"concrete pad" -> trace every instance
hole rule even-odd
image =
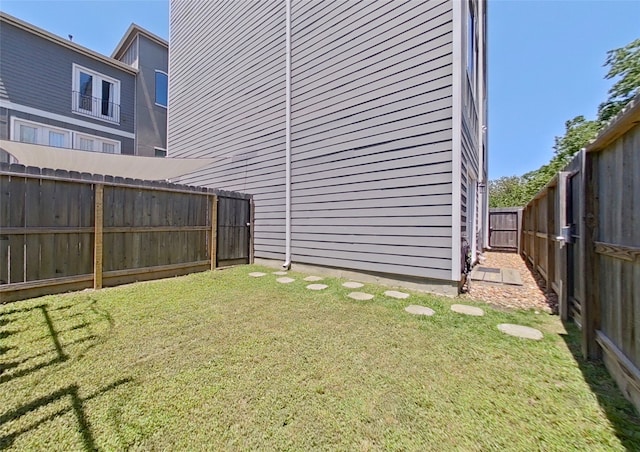
[[[304,281],[312,282],[319,281],[323,280],[323,278],[318,276],[308,276],[304,278]]]
[[[364,284],[356,282],[350,281],[342,284],[343,287],[355,289],[356,288],[360,288],[364,286]]]
[[[480,281],[484,279],[485,273],[484,271],[479,270],[479,267],[475,267],[471,272],[470,277],[472,280],[478,280]]]
[[[523,286],[523,283],[520,274],[517,270],[513,269],[506,268],[502,270],[502,282],[506,284]]]
[[[326,289],[328,286],[324,284],[311,284],[306,286],[307,289],[317,291]]]
[[[287,272],[285,271],[278,271],[271,273],[275,275],[281,275],[279,276],[286,275],[287,275]]]
[[[431,316],[435,314],[434,310],[430,308],[418,305],[411,305],[407,307],[406,306],[405,311],[411,314],[418,315],[422,315]]]
[[[484,274],[483,280],[487,282],[501,283],[502,281],[502,276],[501,272],[496,273],[492,273],[486,272]]]
[[[407,293],[396,291],[390,290],[392,291],[385,291],[384,294],[389,297],[399,299],[405,299],[411,296]]]
[[[296,280],[288,277],[280,277],[282,278],[277,278],[276,281],[283,284],[287,284],[291,283],[295,281]]]
[[[474,316],[484,316],[484,311],[480,308],[466,305],[458,304],[454,304],[451,306],[451,310],[458,313]]]
[[[253,277],[262,277],[266,275],[266,273],[260,272],[253,272],[248,274],[250,275],[248,276]]]
[[[352,292],[348,294],[348,298],[349,297],[356,300],[370,300],[374,298],[374,295],[369,294],[361,292]]]
[[[500,331],[506,334],[517,337],[534,340],[541,340],[543,337],[543,333],[537,329],[525,326],[513,324],[499,324],[497,327]]]

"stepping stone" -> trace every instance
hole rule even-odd
[[[277,272],[273,272],[272,274],[277,275],[287,275],[287,272],[285,271],[275,271]]]
[[[343,287],[355,289],[356,288],[360,288],[364,286],[365,285],[357,282],[350,281],[342,284]]]
[[[525,326],[513,324],[499,324],[497,327],[500,331],[506,334],[517,337],[534,340],[541,340],[543,337],[543,333],[537,329]]]
[[[352,292],[348,294],[348,298],[349,297],[356,300],[370,300],[374,298],[374,295],[369,294],[361,292]]]
[[[502,282],[505,284],[522,286],[523,284],[521,277],[518,271],[514,269],[506,268],[502,270]]]
[[[304,278],[304,281],[312,282],[324,280],[323,279],[322,277],[314,276],[308,276]]]
[[[287,284],[291,283],[295,281],[296,280],[288,277],[280,277],[282,278],[277,278],[276,281],[283,284]]]
[[[329,286],[322,284],[311,284],[305,287],[308,288],[306,289],[317,291],[326,289]]]
[[[484,316],[484,311],[480,308],[466,305],[458,304],[454,304],[451,306],[451,310],[458,313],[474,316]]]
[[[385,291],[384,294],[389,297],[399,299],[405,299],[409,297],[409,295],[410,294],[397,291]]]
[[[253,272],[248,274],[250,275],[248,276],[257,278],[258,277],[262,277],[266,275],[266,273],[260,272]]]
[[[411,314],[418,315],[422,315],[431,316],[435,314],[434,310],[430,308],[418,305],[411,305],[407,307],[406,306],[405,311]]]

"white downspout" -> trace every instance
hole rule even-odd
[[[291,0],[285,0],[286,8],[285,28],[286,33],[285,40],[285,129],[285,261],[282,265],[284,269],[289,269],[291,265]]]

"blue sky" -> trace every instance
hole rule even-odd
[[[640,0],[619,1],[611,0],[541,1],[489,0],[489,154],[490,178],[524,173],[536,169],[551,158],[555,136],[563,134],[565,121],[577,115],[595,116],[598,104],[606,99],[611,82],[603,79],[607,69],[603,67],[607,50],[625,45],[640,36]],[[167,0],[133,0],[129,1],[85,0],[66,1],[0,0],[1,10],[63,37],[72,34],[75,42],[109,56],[132,21],[168,40],[169,9]]]

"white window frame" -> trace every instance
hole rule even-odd
[[[78,142],[80,138],[89,139],[100,145],[100,150],[86,151],[87,152],[94,152],[103,153],[102,148],[102,143],[110,144],[114,144],[114,154],[121,154],[121,142],[117,140],[108,139],[106,138],[78,132],[73,132],[73,149],[77,150],[81,150],[78,146]]]
[[[65,146],[60,148],[71,148],[72,140],[72,131],[58,127],[23,119],[16,117],[11,117],[10,140],[13,141],[20,141],[19,126],[22,124],[31,127],[38,129],[37,130],[36,144],[41,145],[50,146],[48,138],[48,132],[52,131],[56,133],[60,133],[65,135]]]
[[[112,123],[120,123],[120,81],[95,71],[73,63],[72,66],[72,113]],[[102,115],[99,110],[94,112],[95,102],[92,101],[92,111],[81,109],[76,97],[80,91],[80,72],[87,73],[93,77],[92,97],[95,99],[97,94],[101,88],[101,82],[106,81],[113,84],[113,98],[111,103],[118,106],[113,116]]]
[[[160,70],[155,70],[154,75],[154,99],[155,105],[159,106],[163,108],[168,108],[168,73],[165,72]],[[159,73],[164,74],[167,78],[167,105],[164,105],[157,102],[157,73]]]

